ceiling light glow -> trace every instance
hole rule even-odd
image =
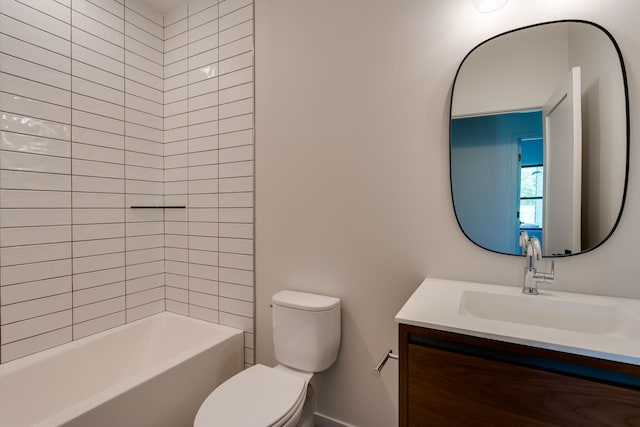
[[[503,7],[509,0],[472,0],[475,7],[479,12],[486,13],[495,11]]]

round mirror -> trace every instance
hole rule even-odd
[[[627,82],[620,50],[612,36],[600,26],[586,21],[556,21],[532,26],[504,33],[480,44],[465,57],[456,74],[451,101],[450,142],[451,187],[454,206],[459,225],[468,238],[485,249],[506,254],[522,254],[518,238],[523,231],[539,238],[544,256],[565,256],[591,250],[603,243],[616,227],[624,204],[628,167],[629,128]]]

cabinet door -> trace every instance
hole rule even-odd
[[[533,426],[577,426],[581,427],[600,426],[640,426],[640,392],[629,389],[512,364],[429,347],[417,344],[408,344],[407,388],[408,426],[441,426],[454,427],[485,426],[490,427]]]

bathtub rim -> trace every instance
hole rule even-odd
[[[32,427],[43,427],[56,426],[66,423],[81,414],[91,410],[123,393],[137,385],[142,384],[180,364],[203,353],[221,343],[239,336],[242,341],[242,349],[244,345],[243,330],[228,326],[209,322],[199,319],[165,311],[125,324],[121,325],[33,354],[0,365],[0,380],[5,376],[43,361],[49,358],[71,351],[75,348],[86,345],[102,338],[140,325],[140,322],[149,322],[159,319],[165,318],[191,321],[224,332],[223,336],[206,337],[195,345],[187,349],[180,351],[167,359],[139,371],[114,384],[36,422]]]

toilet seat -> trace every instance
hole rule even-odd
[[[194,422],[194,427],[210,427],[214,426],[237,427],[282,427],[295,414],[300,412],[306,396],[307,382],[304,377],[295,374],[282,369],[276,369],[257,364],[241,372],[223,383],[210,394],[199,409]]]

